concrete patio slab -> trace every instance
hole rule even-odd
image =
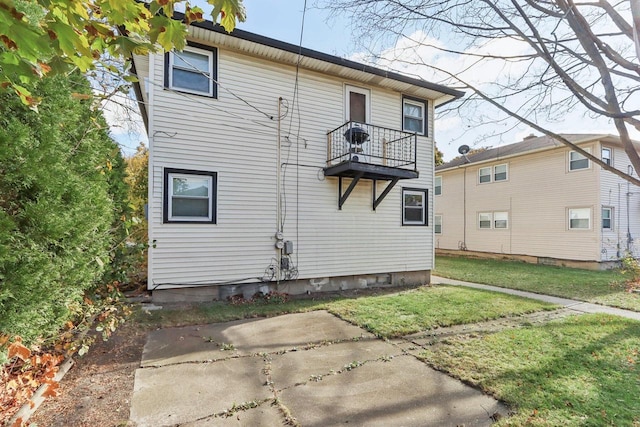
[[[286,425],[285,414],[292,416],[303,426],[332,426],[336,425],[373,426],[401,425],[406,426],[485,426],[491,423],[491,416],[498,411],[506,416],[506,408],[494,399],[467,385],[432,369],[411,355],[404,353],[402,340],[384,341],[326,312],[312,312],[265,319],[255,319],[203,326],[167,329],[150,333],[144,352],[142,366],[136,373],[130,417],[131,424],[138,427],[185,426],[270,426]]]
[[[210,418],[203,420],[181,424],[180,427],[243,427],[247,426],[256,427],[268,427],[281,426],[285,425],[284,417],[279,409],[269,402],[266,402],[258,407],[237,412],[228,417],[220,417]]]
[[[156,366],[193,361],[213,361],[241,355],[249,355],[261,352],[276,352],[327,341],[339,341],[374,336],[359,328],[341,320],[325,311],[315,311],[307,313],[292,314],[263,319],[251,319],[217,324],[165,329],[154,331],[150,334],[142,355],[142,366]]]
[[[340,425],[371,426],[461,426],[489,426],[492,422],[491,415],[497,412],[506,413],[506,409],[492,398],[442,373],[435,371],[408,354],[385,361],[371,362],[338,375],[327,376],[318,382],[309,382],[303,385],[285,390],[281,393],[281,400],[292,412],[300,424],[306,427],[320,427]]]
[[[345,369],[345,366],[357,362],[364,362],[378,360],[382,358],[389,359],[403,353],[393,345],[378,339],[370,338],[355,342],[351,341],[328,345],[303,351],[290,352],[285,354],[272,356],[270,364],[271,378],[276,390],[280,390],[309,381],[318,381],[323,377]]]
[[[194,421],[229,409],[236,405],[257,400],[263,400],[273,396],[265,385],[266,378],[263,372],[263,361],[259,358],[239,358],[210,363],[189,363],[153,368],[138,369],[135,376],[134,391],[131,406],[130,419],[138,426],[161,426],[174,425]]]

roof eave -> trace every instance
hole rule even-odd
[[[350,78],[357,80],[360,74],[363,81],[372,82],[382,86],[391,87],[402,92],[400,86],[406,85],[406,91],[421,92],[433,101],[435,106],[440,106],[464,96],[464,92],[446,86],[433,83],[425,80],[378,68],[347,59],[306,48],[235,28],[231,33],[226,32],[223,27],[210,21],[191,23],[192,29],[189,34],[196,39],[201,39],[193,29],[202,29],[218,35],[214,40],[227,46],[242,51],[248,51],[250,47],[242,46],[240,42],[234,43],[230,40],[238,40],[267,47],[278,51],[293,55],[279,55],[279,61],[293,65],[298,64],[305,68],[321,72],[327,72],[327,67],[319,63],[330,64],[348,70],[353,70],[357,73],[349,73]],[[177,19],[183,19],[184,15],[177,12],[173,15]],[[309,60],[299,62],[298,55]],[[261,56],[253,49],[251,55]],[[348,73],[332,73],[338,75]],[[391,82],[401,83],[395,85]],[[366,74],[368,78],[364,78]]]

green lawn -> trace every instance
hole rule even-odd
[[[396,337],[439,327],[479,322],[508,316],[558,308],[553,305],[509,295],[459,287],[438,286],[417,289],[396,294],[354,299],[347,299],[330,303],[325,306],[330,312],[350,322],[358,325],[381,337]]]
[[[551,322],[546,325],[509,330],[481,336],[448,338],[446,342],[424,352],[421,357],[436,368],[477,386],[512,406],[516,411],[515,415],[503,421],[498,425],[565,426],[640,426],[640,357],[640,322],[609,315],[582,315]]]
[[[531,264],[515,261],[483,259],[460,257],[437,256],[434,274],[443,277],[557,296],[575,299],[633,310],[640,311],[640,294],[626,292],[624,284],[626,277],[618,270],[596,271]]]

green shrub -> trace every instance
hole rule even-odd
[[[109,268],[112,248],[117,239],[122,215],[126,209],[126,188],[122,183],[124,167],[117,145],[109,138],[105,120],[94,107],[89,84],[83,76],[75,74],[44,79],[30,91],[43,99],[38,112],[26,109],[16,97],[4,94],[0,96],[0,335],[20,335],[26,344],[33,344],[57,333],[64,324],[81,310],[84,292],[99,283]]]

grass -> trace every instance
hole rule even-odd
[[[148,313],[138,313],[135,319],[138,324],[150,328],[182,326],[196,324],[215,323],[257,317],[265,317],[316,310],[326,310],[381,337],[395,337],[438,327],[477,322],[509,316],[557,308],[553,305],[528,299],[485,291],[459,287],[439,286],[420,288],[401,292],[355,298],[335,297],[327,297],[319,299],[295,299],[280,303],[257,303],[233,305],[225,302],[216,302],[206,305],[194,307],[188,310],[161,310]]]
[[[610,425],[640,426],[640,366],[640,322],[609,315],[576,316],[534,327],[507,330],[479,337],[455,337],[421,354],[429,364],[480,388],[512,406],[517,411],[515,415],[503,420],[499,425],[605,426]]]
[[[326,308],[332,313],[381,337],[396,337],[439,327],[479,322],[508,316],[558,308],[553,305],[508,295],[466,288],[442,286],[421,288],[392,295],[387,295],[337,301],[327,304]]]
[[[434,275],[455,279],[569,298],[638,311],[640,311],[640,294],[626,292],[624,284],[628,278],[618,270],[597,271],[539,265],[515,261],[442,256],[437,256]]]

